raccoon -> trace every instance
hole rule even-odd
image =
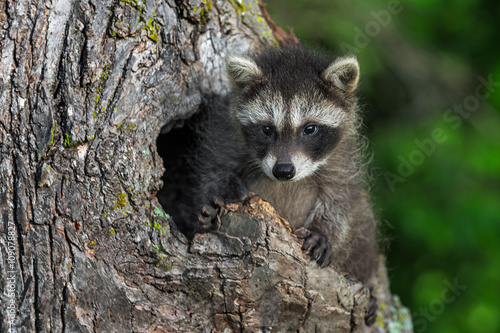
[[[304,241],[303,248],[322,268],[331,264],[366,283],[374,271],[377,257],[376,222],[365,186],[363,141],[360,132],[361,121],[355,93],[359,78],[359,66],[355,57],[338,57],[330,62],[321,55],[301,45],[285,45],[278,48],[271,48],[246,56],[230,56],[227,60],[227,73],[234,87],[228,107],[221,107],[210,114],[200,134],[200,143],[195,155],[196,190],[199,214],[197,232],[205,232],[214,228],[213,220],[223,202],[243,200],[251,191],[270,203]]]

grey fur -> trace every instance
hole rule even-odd
[[[359,72],[357,61],[353,58],[338,58],[330,62],[303,47],[285,46],[278,49],[268,49],[256,54],[244,57],[231,57],[228,61],[228,73],[235,87],[229,107],[222,105],[209,115],[200,132],[200,140],[194,162],[197,212],[201,212],[197,231],[206,231],[210,229],[209,223],[221,201],[240,201],[252,192],[269,201],[294,229],[302,228],[298,234],[305,238],[304,247],[321,264],[329,264],[333,257],[333,264],[345,272],[366,282],[375,268],[378,249],[376,243],[376,224],[364,181],[364,151],[363,140],[359,132],[361,121],[354,91],[358,82]],[[295,164],[296,176],[287,181],[279,181],[273,174],[273,163]],[[308,124],[318,125],[322,136],[305,134]],[[219,203],[212,202],[215,196]],[[263,129],[266,124],[271,130]],[[272,134],[262,134],[264,130]]]

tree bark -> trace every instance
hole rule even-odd
[[[157,152],[156,141],[163,126],[166,131],[181,124],[199,110],[208,96],[227,94],[230,85],[224,74],[224,60],[227,53],[241,53],[272,41],[272,33],[263,19],[255,2],[176,0],[89,0],[16,1],[0,1],[0,216],[0,277],[0,331],[25,332],[304,332],[384,332],[389,325],[400,325],[403,332],[411,332],[409,315],[390,294],[382,263],[376,291],[382,309],[377,324],[369,328],[362,326],[368,299],[368,290],[359,282],[347,279],[333,268],[319,269],[300,251],[300,245],[287,226],[266,203],[254,198],[241,205],[230,205],[224,208],[219,233],[197,235],[191,244],[177,230],[154,196],[162,184],[163,163]]]

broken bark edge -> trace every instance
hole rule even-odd
[[[224,280],[222,294],[225,306],[220,313],[215,313],[215,321],[218,332],[228,328],[237,328],[250,331],[267,327],[277,331],[288,330],[303,332],[384,332],[389,326],[393,327],[396,323],[402,328],[399,332],[411,332],[411,317],[408,310],[401,305],[398,299],[390,294],[384,258],[380,257],[379,269],[370,284],[373,285],[373,293],[378,300],[379,310],[375,324],[369,327],[365,326],[364,321],[370,297],[370,290],[359,281],[346,277],[333,267],[321,268],[301,250],[301,241],[293,233],[287,222],[278,216],[270,204],[256,197],[252,197],[241,204],[227,204],[219,213],[220,227],[215,233],[197,234],[192,241],[190,252],[202,256],[209,260],[218,262],[219,277]]]

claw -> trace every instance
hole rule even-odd
[[[212,200],[212,201],[215,206],[214,208],[220,208],[225,205],[225,204],[224,200],[220,197],[216,196],[214,196]]]
[[[202,208],[202,212],[203,216],[207,217],[211,217],[217,214],[217,210],[215,208],[208,206],[203,206]]]
[[[325,254],[318,260],[318,264],[319,264],[321,268],[323,268],[331,265],[333,261],[333,252],[327,248]]]
[[[323,258],[323,260],[321,264],[319,265],[323,268],[329,266],[333,263],[333,252],[330,247],[327,253]]]
[[[327,247],[325,243],[326,243],[326,239],[322,237],[318,237],[317,243],[312,254],[313,259],[317,260],[317,261],[321,259],[322,262],[324,258],[324,252],[325,252]]]
[[[369,303],[368,310],[365,317],[365,324],[368,326],[372,325],[376,320],[377,316],[378,305],[377,304],[377,299],[375,296],[371,295]]]
[[[304,244],[303,242],[302,250],[306,252],[310,252],[314,248],[317,241],[314,235],[310,235],[309,237],[305,239]]]
[[[300,239],[305,239],[311,235],[311,232],[305,228],[300,228],[296,230],[295,230],[294,234]]]

